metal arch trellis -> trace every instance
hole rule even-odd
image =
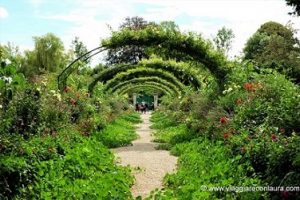
[[[61,92],[62,91],[66,88],[67,84],[67,80],[70,75],[70,74],[76,70],[76,66],[75,64],[79,61],[86,61],[92,57],[106,50],[107,48],[102,47],[104,46],[100,46],[98,47],[93,49],[82,55],[71,62],[59,75],[57,80],[58,82],[58,88]]]

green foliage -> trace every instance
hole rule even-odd
[[[156,85],[162,85],[169,89],[171,93],[175,93],[177,94],[181,93],[179,92],[177,87],[171,83],[166,81],[165,80],[158,77],[142,77],[140,78],[134,78],[130,80],[122,82],[110,89],[112,93],[113,92],[116,92],[120,88],[129,84],[149,83],[154,83]]]
[[[115,147],[124,146],[131,144],[132,141],[137,138],[137,135],[135,131],[135,127],[132,125],[140,122],[140,118],[138,114],[137,113],[133,113],[129,116],[125,116],[117,119],[110,124],[106,126],[104,130],[95,134],[95,137],[99,140],[105,145],[111,148]]]
[[[209,70],[219,82],[224,80],[225,75],[227,74],[227,70],[223,67],[225,62],[224,57],[219,53],[213,50],[210,43],[206,41],[202,38],[197,35],[193,34],[183,34],[178,31],[168,31],[158,26],[147,26],[146,28],[139,30],[133,30],[125,29],[121,31],[117,32],[113,32],[111,39],[103,40],[102,43],[103,47],[112,48],[118,48],[129,45],[141,45],[149,47],[157,47],[158,45],[157,51],[163,50],[167,50],[168,58],[174,58],[178,60],[193,60],[197,62],[201,63],[206,66]]]
[[[247,91],[246,94],[239,97],[240,101],[240,105],[237,105],[236,114],[234,117],[234,122],[237,127],[249,128],[259,126],[264,126],[277,127],[277,129],[284,128],[288,134],[294,131],[299,132],[300,130],[299,124],[300,110],[299,104],[300,100],[300,92],[298,87],[284,78],[284,76],[274,72],[273,74],[259,75],[250,83],[245,83],[244,88],[240,89]]]
[[[26,140],[24,138],[11,135],[1,135],[0,146],[0,175],[1,179],[0,184],[1,188],[0,193],[0,197],[15,197],[23,199],[46,199],[50,198],[63,199],[69,198],[110,199],[131,199],[130,187],[133,183],[133,178],[130,174],[129,168],[119,167],[115,163],[113,154],[104,146],[102,142],[115,145],[124,145],[137,137],[134,131],[133,123],[139,123],[140,119],[138,114],[134,113],[124,115],[107,126],[100,134],[116,137],[116,142],[112,143],[108,143],[108,137],[104,139],[99,137],[99,133],[93,134],[93,137],[85,137],[76,130],[74,126],[68,126],[51,135],[47,135],[31,137]]]
[[[158,84],[155,82],[145,82],[141,84],[130,84],[119,88],[116,92],[120,94],[130,93],[134,92],[138,92],[137,93],[145,91],[145,92],[149,92],[152,94],[163,94],[171,96],[172,94],[174,97],[174,92],[164,85]]]
[[[125,81],[130,80],[133,78],[142,77],[152,77],[152,76],[161,78],[175,85],[181,90],[185,87],[174,75],[168,72],[164,71],[160,69],[153,69],[144,67],[140,67],[140,68],[128,70],[128,71],[117,74],[116,76],[105,84],[105,90],[108,90],[121,82]]]
[[[133,182],[133,178],[129,174],[129,169],[121,167],[115,165],[114,161],[114,157],[111,152],[100,143],[94,140],[90,139],[76,145],[71,149],[69,149],[64,157],[53,160],[45,161],[38,163],[37,170],[36,180],[33,184],[28,186],[28,196],[26,193],[24,196],[37,199],[47,199],[51,198],[64,199],[72,198],[81,199],[122,199],[131,198],[129,187]]]
[[[13,98],[17,91],[24,88],[26,84],[25,78],[24,78],[23,74],[18,73],[16,67],[16,63],[11,61],[7,59],[4,60],[0,59],[0,65],[1,63],[0,70],[0,106],[1,104],[0,110],[6,111],[8,107],[8,105]]]
[[[33,51],[25,51],[25,59],[23,64],[21,70],[26,76],[30,78],[36,75],[42,74],[46,72],[55,72],[63,67],[65,63],[64,51],[64,47],[62,41],[58,37],[51,33],[45,35],[40,37],[34,37],[35,47]]]
[[[141,60],[138,64],[134,65],[133,64],[129,65],[128,64],[124,65],[119,65],[111,67],[101,72],[95,79],[91,84],[93,86],[99,81],[105,83],[116,76],[118,73],[125,72],[132,69],[137,69],[143,67],[151,69],[160,69],[171,73],[179,80],[186,85],[190,85],[196,88],[200,88],[201,84],[201,70],[196,68],[197,67],[191,67],[190,64],[182,62],[177,62],[174,60],[167,60],[167,61],[160,59],[162,58],[157,58],[153,57],[153,58],[146,60]],[[91,86],[90,89],[92,89]]]
[[[76,38],[72,41],[73,49],[73,51],[76,58],[80,57],[81,56],[82,56],[88,52],[87,47],[82,43],[84,42],[80,41],[78,37],[74,37]],[[83,59],[85,59],[84,64],[88,64],[90,63],[90,59],[86,57]]]
[[[120,48],[109,49],[107,53],[106,60],[108,64],[115,64],[128,63],[135,64],[137,63],[144,58],[148,58],[148,56],[143,45],[127,45],[129,46],[119,47]],[[141,17],[136,16],[134,17],[126,17],[123,23],[120,25],[119,30],[138,30],[143,29],[149,25],[149,24],[151,24]]]
[[[202,138],[197,139],[187,143],[188,140],[181,140],[182,136],[192,135],[189,130],[183,125],[172,126],[168,117],[159,112],[156,112],[151,120],[154,123],[152,127],[157,127],[158,129],[155,135],[158,142],[166,142],[175,146],[173,147],[171,152],[179,157],[177,172],[166,176],[164,180],[165,190],[154,191],[150,197],[157,199],[219,199],[223,198],[236,199],[258,199],[263,197],[267,198],[267,194],[262,192],[235,192],[209,191],[209,189],[214,187],[247,186],[261,186],[261,181],[257,178],[255,178],[254,171],[249,162],[239,155],[235,156],[232,156],[230,148],[222,141],[215,142]],[[248,177],[251,173],[252,177]],[[202,189],[204,185],[206,188]]]
[[[232,40],[235,37],[232,30],[230,29],[225,28],[227,27],[222,27],[222,28],[218,30],[217,34],[213,40],[218,50],[224,53],[225,54],[227,54],[231,48]]]
[[[295,79],[299,83],[300,71],[300,61],[299,57],[300,53],[299,43],[298,39],[294,36],[294,32],[292,28],[288,26],[284,26],[278,23],[274,22],[267,22],[261,26],[253,36],[248,40],[246,45],[244,49],[245,59],[253,59],[257,63],[260,68],[270,68],[275,69]]]

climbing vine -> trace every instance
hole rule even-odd
[[[183,91],[185,87],[174,75],[168,72],[162,70],[156,69],[158,70],[149,68],[142,67],[140,68],[129,70],[125,72],[120,73],[117,75],[112,79],[105,84],[105,90],[107,90],[112,87],[120,83],[121,82],[129,80],[133,78],[140,77],[147,77],[156,76],[168,81],[175,85],[179,90]],[[89,86],[89,91],[92,92],[95,85],[95,83]]]
[[[140,88],[147,87],[152,87],[156,89],[162,93],[164,94],[168,94],[170,96],[174,96],[174,91],[173,91],[169,88],[163,85],[159,84],[155,82],[148,82],[147,80],[147,82],[136,84],[129,84],[122,86],[124,87],[120,87],[114,92],[118,94],[123,94],[125,90],[126,91],[131,90],[131,89],[136,87]]]
[[[115,86],[111,88],[110,89],[111,92],[114,92],[119,88],[123,86],[128,84],[132,84],[148,82],[156,82],[154,83],[167,87],[170,91],[171,89],[172,93],[179,94],[180,92],[177,87],[173,84],[165,80],[158,77],[143,77],[139,78],[135,78],[127,81],[122,82]]]
[[[108,39],[102,41],[103,47],[114,49],[120,47],[130,45],[138,45],[148,47],[153,47],[158,51],[163,50],[163,52],[167,52],[168,58],[173,58],[177,60],[189,61],[195,61],[204,65],[211,73],[217,80],[221,87],[222,83],[225,79],[225,77],[228,72],[228,68],[226,68],[226,60],[222,54],[214,50],[210,42],[207,41],[198,35],[190,33],[188,34],[184,34],[178,31],[167,31],[162,28],[158,26],[149,26],[144,29],[138,30],[133,30],[125,29],[121,31],[117,32],[113,32],[112,36]]]
[[[111,67],[106,70],[105,70],[96,77],[92,84],[94,84],[94,86],[97,81],[105,83],[111,79],[117,74],[121,72],[124,72],[128,70],[143,67],[157,69],[161,69],[165,71],[167,71],[173,74],[179,80],[186,85],[190,85],[194,87],[195,89],[199,89],[201,84],[201,71],[199,68],[191,67],[191,65],[187,63],[181,62],[177,62],[174,60],[163,60],[160,58],[152,58],[152,59],[140,61],[137,65],[127,64],[119,65]]]

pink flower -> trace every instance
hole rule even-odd
[[[274,141],[274,142],[278,140],[278,137],[274,134],[272,134],[271,137],[272,141]]]

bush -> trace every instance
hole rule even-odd
[[[36,165],[36,181],[27,187],[20,196],[21,198],[50,199],[48,198],[64,199],[72,198],[81,199],[127,199],[131,198],[130,187],[133,183],[133,178],[130,174],[130,170],[127,168],[115,165],[113,154],[105,147],[100,143],[94,140],[90,139],[76,145],[71,149],[67,149],[65,157],[35,163]]]
[[[131,144],[131,142],[137,138],[137,133],[136,135],[134,124],[140,122],[139,114],[135,113],[134,114],[126,115],[117,119],[110,124],[105,127],[102,131],[95,133],[95,137],[105,145],[110,148],[124,146],[130,144]]]

